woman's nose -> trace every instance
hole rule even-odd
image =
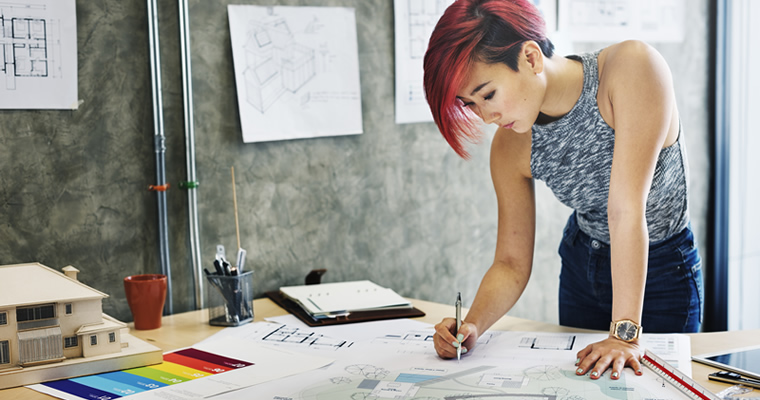
[[[485,124],[491,124],[495,122],[499,119],[500,115],[496,112],[487,112],[483,114],[481,118],[482,118]]]

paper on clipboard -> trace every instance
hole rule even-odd
[[[322,318],[358,311],[395,309],[412,307],[411,303],[389,288],[385,288],[367,280],[333,283],[327,283],[316,285],[308,285],[281,287],[280,292],[288,298],[298,303],[310,314],[316,318]]]

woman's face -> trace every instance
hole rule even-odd
[[[542,102],[544,90],[527,60],[523,55],[518,65],[520,71],[516,72],[503,63],[489,64],[481,62],[476,62],[470,71],[469,76],[457,96],[463,106],[468,108],[481,118],[486,124],[496,124],[500,127],[520,133],[529,132],[537,117]]]

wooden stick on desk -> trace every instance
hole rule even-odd
[[[241,249],[240,234],[239,229],[238,210],[236,196],[235,175],[234,170],[234,166],[231,166],[231,176],[232,184],[233,200],[234,212],[236,232],[237,244],[237,249]]]

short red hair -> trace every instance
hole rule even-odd
[[[553,46],[546,36],[546,26],[541,14],[529,0],[458,0],[446,10],[433,31],[424,60],[424,90],[435,122],[444,137],[456,153],[466,159],[470,156],[464,148],[463,141],[478,142],[481,132],[475,121],[475,115],[461,104],[456,95],[463,85],[474,62],[503,63],[516,71],[518,58],[523,43],[531,40],[537,42],[546,56],[551,57],[553,53]]]

